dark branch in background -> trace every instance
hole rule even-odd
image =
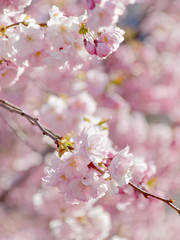
[[[31,175],[39,166],[43,164],[43,162],[44,156],[50,152],[52,152],[55,150],[50,146],[46,147],[42,152],[40,152],[29,143],[27,138],[24,132],[20,129],[18,127],[15,123],[15,122],[11,120],[7,120],[1,113],[0,116],[2,119],[17,136],[20,140],[23,143],[27,146],[33,151],[37,152],[41,154],[41,161],[38,166],[33,166],[26,170],[21,172],[20,173],[18,177],[14,179],[12,183],[9,188],[5,190],[0,193],[0,202],[4,202],[6,199],[6,198],[13,189],[19,186],[27,180]],[[5,102],[4,100],[0,100],[0,106],[11,112],[14,112],[13,109],[16,109],[15,114],[17,110],[18,111],[24,112],[22,110],[15,106],[9,103]],[[45,131],[49,131],[52,134],[56,137],[57,135],[54,134],[49,130],[47,130],[45,127]],[[3,107],[2,104],[4,104],[4,102],[6,107]],[[55,140],[57,139],[53,138],[54,141],[57,141]],[[14,108],[12,109],[6,109],[8,108]],[[60,137],[58,135],[58,139],[58,141]],[[42,125],[40,126],[43,128],[44,128]],[[35,124],[31,122],[33,125]],[[17,113],[20,114],[21,115],[23,114]],[[51,136],[49,135],[48,135],[49,137]]]
[[[19,175],[16,179],[15,178],[9,188],[3,191],[0,195],[0,202],[4,202],[9,193],[15,188],[19,186],[27,180],[35,170],[35,168],[36,170],[38,166],[39,167],[39,165],[37,166],[33,166],[28,169],[24,171],[20,174]]]
[[[170,199],[166,199],[155,195],[147,192],[141,189],[132,183],[130,181],[128,184],[136,190],[134,191],[140,191],[138,192],[142,193],[145,198],[149,199],[149,197],[151,197],[162,201],[169,205],[171,207],[178,212],[179,216],[180,214],[180,209],[178,208],[174,205],[173,206],[174,200]]]
[[[7,120],[0,112],[0,116],[4,122],[14,133],[22,143],[29,147],[32,151],[37,152],[39,153],[38,149],[36,149],[31,143],[30,144],[26,135],[13,120]]]
[[[52,95],[57,96],[58,98],[58,94],[51,90],[44,84],[40,81],[35,80],[37,79],[32,78],[27,74],[24,73],[23,76],[25,76],[28,80],[32,81],[34,85],[38,86],[39,89],[45,93],[49,95],[49,94]]]
[[[28,179],[31,175],[35,171],[40,167],[42,166],[44,158],[47,154],[54,151],[55,150],[51,148],[53,147],[48,146],[48,147],[41,152],[40,151],[41,156],[41,160],[38,165],[34,166],[32,166],[26,170],[25,170],[21,172],[20,170],[18,177],[15,178],[10,185],[8,189],[5,190],[0,193],[0,202],[5,202],[6,199],[11,191],[17,187],[21,186],[24,182],[28,180]]]
[[[42,134],[47,136],[51,138],[55,143],[58,147],[58,142],[63,138],[59,136],[53,133],[53,132],[42,125],[40,124],[38,118],[30,116],[30,115],[26,113],[21,109],[15,106],[4,100],[0,99],[0,107],[4,108],[5,109],[10,112],[18,114],[24,117],[33,125],[35,125],[41,130]]]
[[[46,128],[42,125],[39,122],[38,118],[33,117],[26,113],[21,109],[1,99],[0,100],[0,106],[10,112],[18,114],[26,118],[32,125],[36,125],[41,131],[43,135],[47,135],[49,137],[54,141],[57,146],[59,146],[58,142],[63,138],[55,134],[50,130]],[[178,212],[179,216],[180,214],[180,209],[178,208],[174,205],[173,204],[174,201],[171,199],[166,199],[147,192],[143,190],[134,184],[130,182],[129,181],[129,186],[133,187],[135,191],[139,191],[145,198],[149,199],[149,197],[151,197],[159,200],[164,202]],[[92,163],[91,162],[88,166],[89,168],[93,168],[94,169],[102,175],[105,172],[98,168]],[[8,193],[9,191],[8,189],[7,191],[3,193],[0,197],[0,201],[2,201]],[[15,185],[18,185],[20,181],[21,183],[24,178],[23,176]],[[31,168],[27,171],[31,172]]]

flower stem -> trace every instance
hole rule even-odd
[[[15,113],[24,117],[33,125],[36,125],[41,131],[43,135],[46,135],[52,139],[55,143],[57,146],[59,141],[62,137],[59,136],[55,134],[49,129],[40,124],[38,118],[30,116],[30,115],[26,113],[21,109],[16,106],[11,104],[8,102],[4,100],[0,99],[0,107],[4,108],[5,109],[10,112]]]
[[[173,206],[174,200],[170,199],[166,199],[155,195],[143,190],[131,182],[127,183],[132,187],[137,191],[138,191],[143,194],[144,197],[148,199],[150,198],[148,197],[151,197],[162,201],[169,205],[171,207],[178,212],[179,216],[180,214],[180,209],[174,205]]]

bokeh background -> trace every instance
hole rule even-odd
[[[145,166],[147,179],[143,179],[149,190],[161,196],[176,199],[175,204],[180,207],[180,49],[180,0],[143,0],[128,6],[125,13],[120,17],[118,26],[125,30],[125,39],[117,51],[105,59],[100,61],[95,57],[80,69],[76,71],[65,69],[60,70],[51,66],[28,70],[14,86],[0,90],[0,97],[7,100],[20,107],[25,111],[38,117],[41,123],[53,130],[57,134],[64,135],[77,127],[82,115],[88,114],[111,119],[107,122],[109,129],[110,137],[116,149],[121,149],[128,145],[134,155],[143,158],[147,165]],[[180,231],[179,227],[180,219],[175,211],[161,202],[153,199],[145,199],[139,194],[134,196],[132,188],[121,188],[122,195],[116,196],[106,196],[94,203],[75,205],[69,205],[64,198],[56,189],[47,188],[43,186],[41,178],[45,175],[44,168],[50,163],[52,154],[56,147],[47,137],[42,137],[41,133],[35,126],[31,126],[27,120],[0,108],[0,239],[5,240],[87,240],[92,239],[103,240],[151,240],[179,240]],[[80,14],[82,1],[62,0],[36,0],[24,11],[41,22],[47,21],[49,6],[56,5],[67,14]],[[140,176],[134,176],[136,180]]]

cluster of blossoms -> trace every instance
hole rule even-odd
[[[6,86],[18,80],[24,69],[28,67],[37,67],[51,65],[55,66],[58,68],[67,67],[71,69],[80,67],[87,60],[94,54],[102,58],[106,57],[114,51],[116,51],[119,45],[123,40],[123,31],[121,30],[115,25],[118,19],[118,15],[116,12],[116,19],[111,21],[107,24],[107,15],[106,4],[111,5],[114,10],[119,7],[116,1],[112,3],[106,0],[98,4],[97,7],[101,12],[99,12],[100,19],[97,19],[97,13],[90,10],[77,17],[78,16],[68,16],[56,6],[52,6],[49,12],[50,17],[46,22],[38,23],[36,19],[25,14],[19,14],[19,12],[9,12],[15,5],[19,10],[30,4],[30,1],[19,1],[11,3],[11,1],[6,3],[7,6],[3,6],[6,15],[1,15],[3,16],[0,22],[0,43],[1,47],[0,52],[0,58],[2,71],[0,85],[2,87]],[[108,14],[110,19],[114,14],[113,12]],[[97,21],[92,23],[92,18]],[[15,21],[12,21],[12,13]],[[92,10],[96,12],[96,7]],[[93,44],[89,41],[93,39]]]
[[[115,29],[108,32],[102,33],[98,39],[94,39],[92,44],[89,40],[88,42],[85,38],[84,41],[85,47],[88,52],[88,53],[96,55],[102,58],[105,57],[106,57],[113,52],[116,51],[119,46],[119,45],[124,39],[122,35],[123,33],[123,31],[118,28],[115,28]]]
[[[14,12],[16,12],[14,13],[22,12],[26,6],[27,6],[31,4],[31,0],[5,0],[7,1],[1,0],[0,3],[0,11],[1,15],[3,13],[7,13],[11,15],[12,14],[13,16]]]
[[[84,240],[82,239],[93,239],[97,237],[102,240],[108,236],[111,228],[111,219],[110,214],[106,211],[104,209],[101,205],[94,206],[94,200],[88,203],[74,204],[69,205],[63,195],[59,195],[58,200],[56,197],[56,192],[53,191],[53,189],[45,188],[44,190],[36,193],[33,198],[34,205],[36,210],[42,215],[51,218],[50,224],[50,228],[54,236],[58,239],[60,235],[69,240],[72,239]],[[57,213],[57,207],[60,210]],[[53,210],[52,207],[52,201],[53,203]],[[49,209],[49,211],[46,210]]]
[[[60,140],[59,145],[59,151],[60,159],[58,156],[54,156],[51,167],[47,168],[47,177],[42,179],[50,186],[57,187],[61,193],[65,193],[67,198],[70,202],[83,201],[88,201],[91,199],[101,198],[107,191],[111,194],[118,193],[118,187],[129,183],[130,179],[132,178],[131,171],[134,161],[133,155],[129,151],[129,147],[127,147],[118,153],[111,152],[110,145],[111,147],[107,134],[107,130],[101,130],[102,127],[94,126],[86,126],[79,135],[74,137],[68,141],[64,139]]]
[[[0,99],[0,203],[0,235],[3,240],[25,239],[64,240],[140,240],[156,239],[163,240],[179,240],[179,215],[174,211],[166,211],[166,205],[146,193],[148,192],[166,198],[178,199],[180,177],[179,173],[180,139],[180,115],[177,109],[180,103],[179,62],[180,37],[178,30],[180,23],[180,0],[68,0],[64,1],[54,0],[9,0],[0,2],[0,98],[7,100],[9,104]],[[165,202],[172,206],[174,200],[170,199]],[[8,111],[16,112],[12,117]],[[27,120],[31,122],[35,126],[31,126]],[[175,205],[179,205],[178,200]]]

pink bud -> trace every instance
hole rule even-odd
[[[88,9],[92,10],[93,8],[94,10],[95,4],[93,0],[92,0],[87,0],[87,5]]]
[[[108,43],[98,43],[96,49],[96,55],[100,57],[106,57],[107,56],[112,52],[111,47]]]
[[[95,54],[96,50],[95,52],[95,46],[90,42],[85,39],[84,40],[84,45],[88,53],[92,55]]]

